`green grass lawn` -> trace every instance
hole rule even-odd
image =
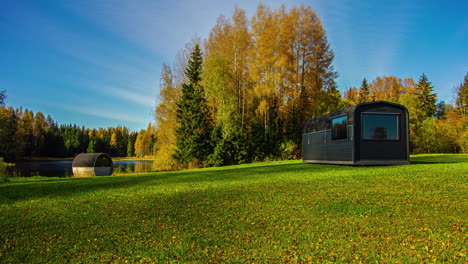
[[[85,178],[12,178],[10,182],[0,183],[0,263],[123,263],[266,263],[353,262],[386,263],[444,262],[463,263],[467,262],[468,182],[468,155],[418,155],[411,157],[412,164],[404,166],[360,167],[303,164],[299,161],[272,162],[186,171]]]

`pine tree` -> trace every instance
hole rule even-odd
[[[447,116],[447,103],[446,105],[445,101],[442,101],[437,104],[437,108],[435,113],[435,117],[438,119],[445,119]]]
[[[127,153],[127,157],[133,157],[135,155],[134,148],[137,135],[137,133],[135,132],[131,132],[128,136]]]
[[[44,142],[45,138],[45,131],[47,124],[44,116],[41,112],[37,112],[34,117],[33,128],[33,155],[40,155]]]
[[[96,146],[96,142],[93,138],[89,143],[86,151],[88,153],[94,153],[96,152],[95,150]]]
[[[6,90],[2,90],[4,91],[0,91],[0,107],[5,106],[6,92]]]
[[[186,69],[185,74],[187,78],[187,82],[182,84],[182,96],[180,101],[177,105],[177,120],[180,127],[176,130],[177,142],[177,150],[174,155],[174,158],[179,161],[182,165],[186,166],[193,161],[195,166],[202,165],[206,162],[207,158],[211,151],[210,141],[211,131],[211,122],[203,88],[200,83],[201,79],[202,63],[202,53],[198,44],[196,44],[193,50]]]
[[[362,82],[361,86],[359,90],[359,103],[361,103],[370,102],[371,100],[370,93],[370,89],[367,81],[365,77]]]
[[[468,72],[465,76],[463,84],[462,84],[457,87],[456,94],[456,105],[461,115],[468,116]]]
[[[23,134],[22,130],[18,128],[19,119],[18,115],[12,107],[7,108],[3,107],[0,107],[0,157],[4,157],[6,161],[14,160],[18,158],[23,157],[24,149]]]
[[[416,95],[422,106],[422,110],[423,110],[427,117],[431,117],[435,114],[437,107],[436,102],[437,98],[437,94],[433,92],[433,88],[432,83],[428,81],[427,76],[423,73],[416,87]]]

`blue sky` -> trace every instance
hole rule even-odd
[[[197,1],[121,0],[40,1],[2,0],[0,12],[0,90],[7,90],[7,104],[49,114],[60,124],[71,123],[92,128],[126,126],[135,131],[145,128],[154,119],[153,114],[159,92],[160,72],[163,63],[172,65],[178,52],[196,35],[206,39],[219,14],[230,16],[235,6],[245,9],[249,18],[255,11],[258,1],[241,0],[237,1],[202,0]],[[468,1],[402,0],[389,1],[311,0],[307,1],[262,1],[274,9],[279,8],[282,3],[289,7],[303,3],[313,7],[321,19],[335,54],[334,66],[341,76],[336,80],[340,90],[359,85],[364,77],[371,81],[377,76],[394,75],[402,78],[411,77],[417,81],[424,71],[441,99],[452,103],[454,87],[460,84],[468,70]]]

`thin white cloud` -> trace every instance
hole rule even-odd
[[[170,18],[165,15],[165,8],[162,1],[134,1],[117,0],[113,1],[81,1],[79,5],[74,2],[68,2],[62,3],[68,8],[100,27],[104,28],[113,33],[117,36],[137,44],[158,55],[160,50],[163,47],[162,42],[166,41],[165,36],[160,34],[171,22]]]
[[[64,110],[96,117],[115,120],[120,121],[132,122],[145,124],[148,120],[148,118],[145,118],[145,115],[137,115],[130,113],[129,109],[121,108],[116,107],[112,108],[103,107],[98,105],[91,105],[87,104],[83,105],[77,104],[63,104],[57,103],[52,105],[53,106]]]
[[[139,92],[121,88],[115,87],[111,87],[107,86],[102,88],[104,89],[106,94],[112,96],[128,101],[144,106],[151,107],[155,107],[155,96],[147,96],[149,95],[139,93]]]
[[[108,80],[88,79],[83,76],[73,76],[81,79],[79,83],[81,90],[89,96],[94,96],[102,98],[108,103],[111,101],[117,103],[117,101],[106,99],[110,97],[118,99],[118,103],[130,104],[138,106],[154,108],[157,96],[157,91],[156,80],[148,79],[145,81],[129,81],[125,83],[120,83],[116,80]],[[72,97],[77,95],[68,95]]]
[[[177,1],[163,1],[143,0],[139,1],[115,0],[113,1],[80,1],[79,5],[74,2],[67,2],[61,3],[86,19],[124,39],[146,49],[156,56],[172,61],[178,50],[184,47],[185,43],[190,41],[193,36],[197,34],[203,38],[207,38],[209,32],[216,22],[217,17],[222,14],[230,16],[236,6],[247,10],[249,16],[255,12],[257,4],[262,1],[239,0],[233,1],[202,0],[198,1],[185,0]],[[290,4],[295,1],[274,0],[267,3],[273,8],[279,8],[282,3]]]
[[[16,13],[21,13],[25,19],[20,21],[12,18],[8,20],[15,29],[13,33],[31,42],[50,48],[60,57],[64,60],[70,60],[74,67],[66,68],[56,68],[55,75],[45,77],[51,80],[56,80],[60,82],[65,79],[72,80],[70,84],[75,92],[86,96],[79,97],[65,89],[70,87],[49,83],[47,89],[53,94],[61,94],[62,101],[76,101],[80,103],[79,108],[72,105],[58,104],[51,98],[44,104],[54,106],[69,111],[116,120],[125,121],[135,119],[135,115],[129,116],[127,111],[104,111],[93,106],[89,98],[96,93],[103,95],[100,103],[112,105],[108,98],[117,98],[122,105],[130,106],[134,104],[136,108],[144,107],[149,109],[154,108],[157,84],[159,77],[157,73],[159,69],[159,63],[153,60],[151,56],[144,57],[141,55],[125,49],[110,45],[98,37],[84,33],[63,25],[27,6],[18,5]],[[149,118],[136,118],[136,122],[144,121],[145,126]]]
[[[61,100],[57,97],[47,99],[47,100],[39,98],[32,100],[26,100],[32,108],[28,108],[33,111],[42,111],[45,115],[49,114],[60,124],[68,124],[70,123],[79,125],[82,124],[89,128],[98,127],[102,127],[124,125],[135,131],[140,129],[146,127],[148,123],[153,121],[152,110],[147,107],[129,107],[128,105],[102,101],[98,98],[84,95],[78,95],[69,93],[65,95],[66,99]],[[90,127],[89,123],[96,124]],[[71,113],[76,113],[79,115],[69,114]]]
[[[96,67],[109,73],[116,77],[125,77],[129,80],[146,78],[154,74],[158,69],[159,65],[152,56],[144,55],[138,55],[130,50],[118,47],[118,45],[109,45],[108,40],[102,39],[95,35],[90,35],[86,32],[81,32],[69,27],[65,27],[60,23],[51,19],[26,6],[17,5],[17,8],[24,18],[24,21],[11,20],[7,22],[12,23],[11,28],[15,28],[14,33],[31,42],[39,43],[54,50],[60,56],[65,55],[81,62],[88,66]]]

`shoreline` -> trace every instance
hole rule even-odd
[[[49,157],[25,157],[21,159],[19,159],[15,162],[38,162],[57,161],[73,161],[74,157],[59,158]],[[155,157],[149,156],[151,157],[111,157],[113,161],[153,161]]]

